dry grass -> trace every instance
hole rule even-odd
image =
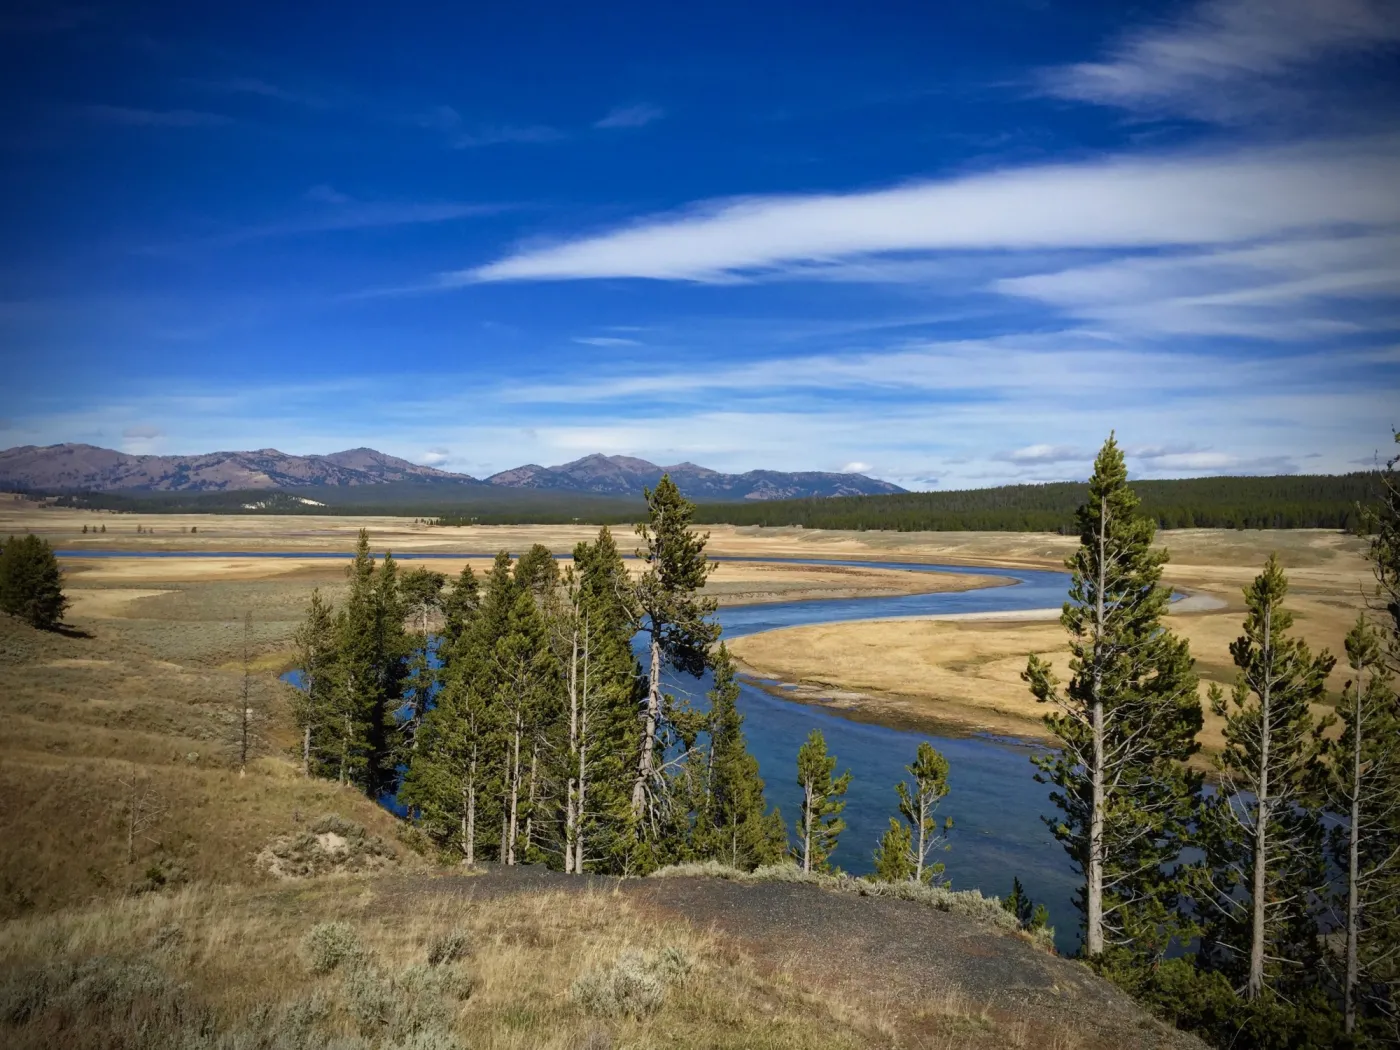
[[[1044,708],[1036,703],[1019,677],[1031,652],[1050,661],[1062,678],[1069,674],[1064,632],[1057,623],[942,620],[852,622],[786,629],[740,638],[731,645],[735,655],[754,671],[807,687],[797,693],[803,698],[861,710],[865,716],[893,722],[971,726],[1024,735],[1037,735]],[[1161,534],[1174,555],[1166,577],[1176,587],[1212,594],[1226,603],[1219,611],[1173,615],[1171,626],[1189,640],[1205,682],[1227,686],[1234,678],[1228,644],[1239,635],[1245,606],[1241,594],[1273,549],[1287,568],[1291,585],[1289,604],[1295,615],[1295,628],[1313,647],[1341,655],[1343,638],[1364,605],[1363,595],[1371,579],[1360,541],[1331,532],[1219,532],[1193,530]],[[1208,712],[1201,742],[1208,751],[1222,746],[1221,721]],[[1347,679],[1344,663],[1331,676],[1328,687],[1336,693]]]
[[[854,1047],[888,1045],[859,1002],[836,1002],[803,982],[799,973],[759,971],[739,949],[680,921],[641,916],[624,898],[604,893],[562,895],[547,893],[479,901],[437,896],[400,903],[380,896],[370,882],[353,880],[259,893],[203,886],[51,916],[13,921],[0,928],[0,966],[12,989],[45,966],[103,958],[116,967],[153,966],[181,990],[183,1018],[201,1018],[212,1032],[252,1036],[289,1028],[299,1007],[319,1000],[323,1016],[290,1045],[321,1046],[320,1040],[339,1037],[347,1047],[393,1046],[394,1030],[418,1024],[422,1030],[473,1048],[682,1047]],[[653,1011],[618,1015],[599,1014],[569,991],[582,978],[609,970],[636,953],[653,960],[678,960]],[[18,1026],[0,1025],[7,1047],[51,1046],[56,1035],[68,1046],[184,1046],[190,1024],[124,1041],[108,1019],[105,1032],[84,1032],[82,1011],[60,1030],[52,1010]],[[324,922],[345,923],[358,946],[358,954],[319,974],[303,947],[310,930]],[[428,965],[434,946],[453,934],[462,937],[464,958]],[[405,1017],[404,990],[424,987],[412,1017]],[[381,988],[392,991],[386,1003],[375,1000]],[[388,1012],[383,1024],[373,1019],[380,1007]]]
[[[0,713],[7,730],[0,739],[0,832],[9,847],[0,854],[0,917],[47,910],[78,902],[116,897],[163,880],[170,885],[190,880],[238,883],[259,880],[253,857],[270,841],[328,813],[337,813],[394,842],[397,825],[389,815],[353,791],[300,778],[287,757],[293,734],[286,715],[287,687],[276,680],[305,589],[231,583],[212,588],[94,590],[107,601],[77,603],[70,619],[86,636],[69,637],[39,632],[0,616]],[[233,722],[242,670],[232,658],[240,646],[242,609],[255,609],[255,697],[260,756],[241,778],[232,767]],[[143,819],[128,860],[133,777]]]

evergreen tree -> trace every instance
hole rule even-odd
[[[62,571],[49,543],[31,533],[17,539],[12,535],[0,551],[0,611],[24,620],[36,628],[51,630],[59,625],[69,603],[62,590]]]
[[[824,736],[819,730],[813,729],[805,742],[799,749],[797,759],[798,783],[803,793],[800,815],[796,827],[798,843],[795,851],[804,872],[830,871],[828,859],[836,847],[839,834],[846,826],[840,815],[845,807],[844,796],[852,779],[849,770],[838,778],[831,777],[837,762],[835,756],[828,756]]]
[[[666,817],[665,780],[660,770],[674,735],[672,699],[661,691],[663,665],[699,678],[720,628],[709,619],[716,609],[716,600],[698,596],[712,569],[703,551],[709,534],[696,534],[690,527],[695,508],[680,493],[668,475],[663,475],[655,490],[647,490],[648,521],[636,527],[643,546],[636,553],[646,566],[633,588],[634,607],[647,642],[649,674],[640,751],[632,790],[631,807],[640,840],[640,865],[649,866]]]
[[[631,808],[632,789],[642,750],[642,723],[638,716],[647,685],[631,643],[634,630],[630,578],[609,528],[602,527],[594,544],[579,543],[573,552],[577,576],[576,611],[583,651],[587,653],[586,670],[579,678],[581,712],[587,716],[582,750],[574,863],[565,869],[580,872],[593,869],[625,871],[633,864],[636,827]]]
[[[441,608],[443,619],[443,642],[439,651],[445,664],[457,642],[470,626],[480,602],[480,588],[471,564],[466,564],[452,585],[442,597]]]
[[[914,849],[910,825],[891,817],[886,831],[874,855],[875,870],[874,874],[875,880],[887,882],[915,881]]]
[[[1230,973],[1242,973],[1245,995],[1250,999],[1304,982],[1303,965],[1316,957],[1317,931],[1311,898],[1324,886],[1322,828],[1314,794],[1319,778],[1319,748],[1309,708],[1325,696],[1325,680],[1335,661],[1325,652],[1314,658],[1303,640],[1287,636],[1293,617],[1283,606],[1288,584],[1275,556],[1245,592],[1248,609],[1243,635],[1229,647],[1239,673],[1229,703],[1218,686],[1212,690],[1212,707],[1225,721],[1225,747],[1217,762],[1222,787],[1204,814],[1211,874],[1209,959]]]
[[[716,859],[736,868],[748,870],[781,861],[787,850],[786,831],[779,811],[768,812],[757,759],[749,752],[743,730],[743,717],[736,705],[739,693],[733,661],[725,645],[720,644],[712,661],[714,684],[708,695],[710,705],[705,721],[707,740],[703,788],[695,823],[695,855]]]
[[[883,879],[892,873],[899,873],[899,879],[889,877],[888,881],[911,880],[926,884],[941,876],[944,870],[943,863],[929,863],[929,854],[941,845],[947,848],[934,812],[949,790],[947,780],[949,768],[946,758],[926,741],[919,744],[914,762],[905,768],[912,778],[913,786],[902,780],[896,787],[903,826],[894,817],[877,853],[877,871]],[[950,817],[943,822],[942,831],[951,830],[952,822]],[[902,858],[895,858],[891,850],[904,850]]]
[[[410,808],[427,834],[443,848],[459,853],[464,863],[475,864],[479,849],[479,828],[491,827],[500,811],[499,773],[501,741],[498,675],[494,660],[495,648],[508,632],[510,610],[517,596],[509,555],[503,551],[497,555],[482,593],[470,568],[464,568],[445,602],[446,631],[439,651],[444,666],[435,705],[424,719],[420,747],[412,757],[399,797]]]
[[[333,609],[320,597],[319,588],[312,591],[305,619],[293,637],[303,686],[294,693],[293,714],[301,734],[301,757],[303,776],[328,775],[323,760],[334,732],[336,643]]]
[[[418,567],[407,571],[399,582],[400,603],[413,629],[405,638],[409,652],[402,694],[405,702],[394,719],[392,747],[395,765],[406,765],[418,744],[417,736],[432,702],[438,683],[438,669],[435,665],[437,644],[429,630],[430,623],[442,609],[446,577],[442,574]]]
[[[546,627],[532,593],[517,582],[517,596],[508,616],[507,629],[494,648],[493,659],[497,673],[496,705],[502,714],[502,863],[512,865],[527,857],[531,843],[528,833],[521,847],[521,828],[530,818],[538,783],[541,729],[550,722],[551,702],[557,695],[558,669],[548,643]]]
[[[1362,615],[1346,638],[1346,651],[1352,676],[1334,710],[1343,730],[1336,740],[1323,742],[1331,753],[1328,801],[1346,819],[1335,826],[1330,837],[1330,851],[1335,868],[1344,874],[1344,884],[1337,896],[1345,934],[1343,991],[1346,1032],[1357,1032],[1359,1013],[1395,1020],[1396,989],[1400,979],[1400,707],[1384,662],[1381,635]]]
[[[1081,545],[1066,563],[1072,574],[1070,594],[1060,619],[1070,636],[1072,678],[1062,692],[1050,666],[1033,654],[1024,676],[1037,700],[1054,706],[1044,723],[1061,744],[1059,752],[1035,758],[1040,780],[1055,785],[1051,799],[1061,810],[1060,819],[1046,819],[1085,878],[1077,900],[1085,922],[1084,954],[1094,959],[1113,946],[1142,956],[1160,957],[1180,930],[1178,903],[1184,878],[1174,866],[1188,831],[1200,778],[1184,765],[1198,747],[1196,736],[1202,724],[1197,678],[1186,642],[1175,637],[1162,620],[1171,592],[1160,583],[1166,552],[1152,550],[1155,522],[1139,514],[1120,449],[1111,435],[1096,458],[1088,499],[1078,512]]]
[[[1026,892],[1018,877],[1013,877],[1013,884],[1011,893],[1002,903],[1004,909],[1016,918],[1021,927],[1028,930],[1038,930],[1048,926],[1049,914],[1045,905],[1034,902]]]

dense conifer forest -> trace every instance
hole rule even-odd
[[[1088,483],[1065,482],[980,489],[738,504],[701,504],[696,519],[705,523],[840,529],[907,531],[1009,531],[1076,532],[1075,513],[1088,494]],[[1360,524],[1358,506],[1375,500],[1379,491],[1378,475],[1372,471],[1345,475],[1222,477],[1134,482],[1143,513],[1153,519],[1159,528],[1314,528],[1353,529]]]
[[[587,523],[630,526],[644,510],[642,501],[542,491],[493,491],[485,486],[447,497],[438,487],[404,484],[338,489],[321,488],[296,492],[125,493],[62,494],[59,505],[142,513],[234,513],[407,515],[426,518],[444,526]],[[698,503],[695,514],[696,523],[894,531],[1028,531],[1074,533],[1076,511],[1088,494],[1087,482],[1060,482],[968,490],[734,503]],[[1379,497],[1379,476],[1375,471],[1342,475],[1222,477],[1134,482],[1143,510],[1161,528],[1306,528],[1357,529],[1361,524],[1358,507]]]

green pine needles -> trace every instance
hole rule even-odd
[[[1180,878],[1173,867],[1187,836],[1200,778],[1185,765],[1198,748],[1196,736],[1202,724],[1197,677],[1186,642],[1176,637],[1162,621],[1171,593],[1160,583],[1166,552],[1153,549],[1154,522],[1138,513],[1121,450],[1111,435],[1096,458],[1088,499],[1078,514],[1081,544],[1067,562],[1073,582],[1060,620],[1070,637],[1071,679],[1063,689],[1047,663],[1032,655],[1024,676],[1036,698],[1054,709],[1044,719],[1061,750],[1035,759],[1040,778],[1054,787],[1051,797],[1062,813],[1048,823],[1084,877],[1078,899],[1083,920],[1085,952],[1092,959],[1115,947],[1161,956],[1178,933]]]
[[[62,590],[62,571],[48,542],[31,534],[17,538],[11,536],[0,551],[0,611],[23,620],[38,629],[53,630],[59,626],[69,603]]]
[[[839,836],[847,825],[840,815],[845,807],[844,796],[851,781],[851,773],[847,771],[839,777],[832,777],[837,761],[835,756],[828,755],[824,735],[814,728],[797,753],[797,780],[802,792],[801,809],[795,830],[797,837],[795,855],[804,873],[831,871],[829,858],[836,848]]]

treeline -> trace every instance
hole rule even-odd
[[[158,514],[192,514],[409,516],[458,524],[509,525],[532,524],[633,524],[645,507],[642,500],[580,494],[497,488],[492,486],[434,486],[406,483],[339,488],[322,487],[291,491],[155,492],[94,492],[49,494],[55,506],[123,513]]]
[[[397,483],[340,489],[322,487],[297,491],[114,493],[66,493],[57,496],[56,505],[132,513],[312,514],[415,516],[441,526],[555,524],[631,525],[644,508],[641,500],[572,493],[497,489],[490,486],[447,487]],[[697,523],[858,530],[923,531],[1024,531],[1074,533],[1076,511],[1087,495],[1088,483],[1066,482],[942,492],[700,504],[695,514]],[[1357,530],[1363,525],[1358,509],[1378,497],[1378,476],[1374,471],[1342,475],[1224,477],[1136,482],[1143,511],[1161,528],[1319,528]]]
[[[1071,588],[1061,621],[1070,639],[1071,678],[1061,683],[1046,662],[1031,655],[1023,678],[1050,712],[1044,720],[1060,748],[1034,761],[1060,812],[1046,821],[1081,874],[1080,905],[1086,960],[1166,1018],[1222,1047],[1389,1047],[1400,1041],[1400,707],[1393,678],[1400,665],[1400,496],[1392,460],[1379,480],[1380,504],[1366,509],[1381,620],[1359,616],[1344,645],[1351,678],[1328,717],[1315,720],[1312,710],[1328,700],[1326,681],[1337,660],[1328,652],[1314,653],[1292,630],[1285,573],[1272,556],[1248,589],[1242,634],[1229,646],[1237,677],[1228,694],[1213,685],[1208,704],[1222,721],[1223,745],[1212,790],[1191,764],[1204,725],[1198,677],[1189,647],[1164,618],[1171,591],[1160,582],[1167,553],[1152,544],[1156,527],[1129,486],[1122,453],[1111,437],[1100,452],[1075,524],[1082,543],[1070,560]]]
[[[572,873],[644,874],[671,863],[710,860],[749,870],[792,857],[807,871],[825,871],[843,825],[840,815],[849,774],[838,778],[819,732],[795,756],[803,796],[791,843],[781,815],[767,806],[757,763],[745,743],[734,668],[713,618],[715,602],[699,594],[711,570],[703,537],[690,529],[693,508],[666,478],[650,496],[647,523],[638,527],[642,572],[630,576],[608,528],[573,549],[573,564],[561,572],[551,552],[537,544],[514,561],[502,551],[483,580],[468,565],[454,580],[420,567],[402,573],[391,555],[376,563],[364,531],[349,569],[350,593],[337,611],[314,592],[296,640],[302,680],[296,703],[304,773],[358,786],[372,798],[395,801],[435,849],[462,862],[541,863]],[[928,860],[941,839],[932,821],[937,800],[946,794],[946,762],[925,744],[911,769],[914,786],[900,789],[898,821],[881,849],[881,870],[893,878],[930,882],[942,868]],[[714,672],[704,710],[664,691],[661,672],[666,668],[695,677]],[[638,634],[645,641],[645,667],[632,645]]]
[[[1066,482],[954,491],[701,505],[696,518],[701,523],[854,530],[925,531],[1027,531],[1071,534],[1076,531],[1076,512],[1088,495],[1088,483]],[[1135,482],[1134,489],[1141,500],[1141,510],[1161,528],[1301,528],[1358,529],[1362,524],[1358,506],[1368,505],[1378,497],[1378,474],[1366,472],[1343,475],[1252,477],[1219,477]]]

